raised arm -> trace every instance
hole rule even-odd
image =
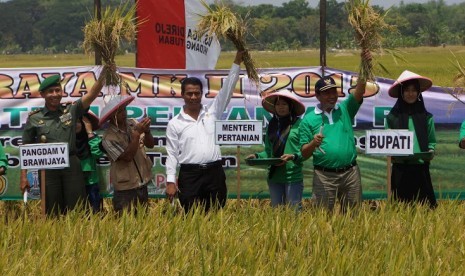
[[[108,70],[116,70],[116,64],[115,66],[114,64],[109,66],[107,65],[104,66],[97,80],[92,87],[89,93],[86,93],[82,98],[82,105],[84,110],[88,108],[89,108],[92,103],[97,97],[103,88],[105,76],[105,72]]]
[[[367,80],[359,77],[357,83],[355,91],[353,95],[355,99],[358,103],[361,103],[362,102],[364,93],[365,93],[366,83]],[[372,58],[370,51],[366,50],[363,50],[361,54],[361,59],[366,60],[371,60]]]
[[[216,115],[216,119],[220,119],[223,113],[230,101],[235,87],[238,80],[239,79],[240,63],[242,63],[243,51],[237,51],[235,56],[234,63],[231,68],[227,78],[226,79],[223,86],[213,102],[212,110]]]

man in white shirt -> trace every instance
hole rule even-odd
[[[235,86],[239,78],[240,65],[243,53],[238,51],[227,78],[218,94],[213,101],[206,105],[202,105],[201,100],[203,93],[203,87],[200,79],[192,77],[184,79],[181,86],[181,94],[185,104],[181,112],[169,121],[166,132],[167,140],[166,148],[168,155],[166,166],[167,184],[166,193],[171,200],[179,189],[179,201],[187,213],[195,203],[201,204],[207,212],[211,206],[221,207],[225,205],[227,196],[226,179],[222,165],[220,148],[215,143],[214,135],[215,121],[220,119],[231,98]],[[176,187],[176,168],[179,163],[180,167],[178,181],[178,187]]]

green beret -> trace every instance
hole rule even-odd
[[[61,87],[61,82],[60,75],[54,75],[49,77],[48,77],[40,84],[39,91],[43,92],[46,89],[50,87],[60,85]]]

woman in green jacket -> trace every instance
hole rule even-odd
[[[434,151],[436,144],[435,129],[433,117],[431,113],[427,112],[421,92],[429,89],[432,85],[432,81],[409,71],[404,71],[395,83],[389,88],[389,95],[397,99],[396,103],[387,116],[387,128],[394,129],[407,129],[414,132],[414,156],[393,157],[391,184],[391,190],[395,199],[404,202],[412,202],[417,201],[421,203],[428,203],[431,208],[435,208],[437,204],[432,184],[429,166],[434,155]]]
[[[269,112],[274,114],[268,125],[265,138],[265,147],[264,151],[250,155],[246,158],[279,158],[283,161],[277,165],[270,165],[267,178],[271,199],[271,204],[273,207],[286,204],[300,208],[303,190],[303,175],[302,170],[303,160],[300,151],[300,146],[299,127],[301,120],[299,116],[305,112],[305,107],[297,97],[292,92],[285,90],[281,90],[265,97],[262,102],[263,107]]]

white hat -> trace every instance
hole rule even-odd
[[[429,89],[432,85],[432,83],[431,79],[424,77],[410,71],[406,70],[405,70],[388,90],[390,96],[397,99],[403,82],[410,80],[416,79],[419,81],[420,87],[420,93],[424,91]]]
[[[98,129],[99,129],[100,125],[99,119],[96,115],[95,113],[94,113],[90,110],[88,110],[83,116],[84,118],[84,116],[88,118],[91,124],[92,128],[94,131]]]
[[[267,111],[271,113],[276,114],[275,108],[275,104],[277,100],[279,97],[283,97],[289,99],[294,103],[293,106],[294,111],[296,116],[298,116],[302,115],[305,111],[305,107],[301,101],[295,96],[295,94],[289,91],[284,89],[267,95],[262,101],[262,105]]]
[[[103,100],[106,100],[106,98],[110,98],[106,103],[106,104],[102,110],[99,125],[102,126],[120,107],[125,107],[131,102],[134,100],[134,96],[124,95],[110,95],[112,96],[108,96]]]

